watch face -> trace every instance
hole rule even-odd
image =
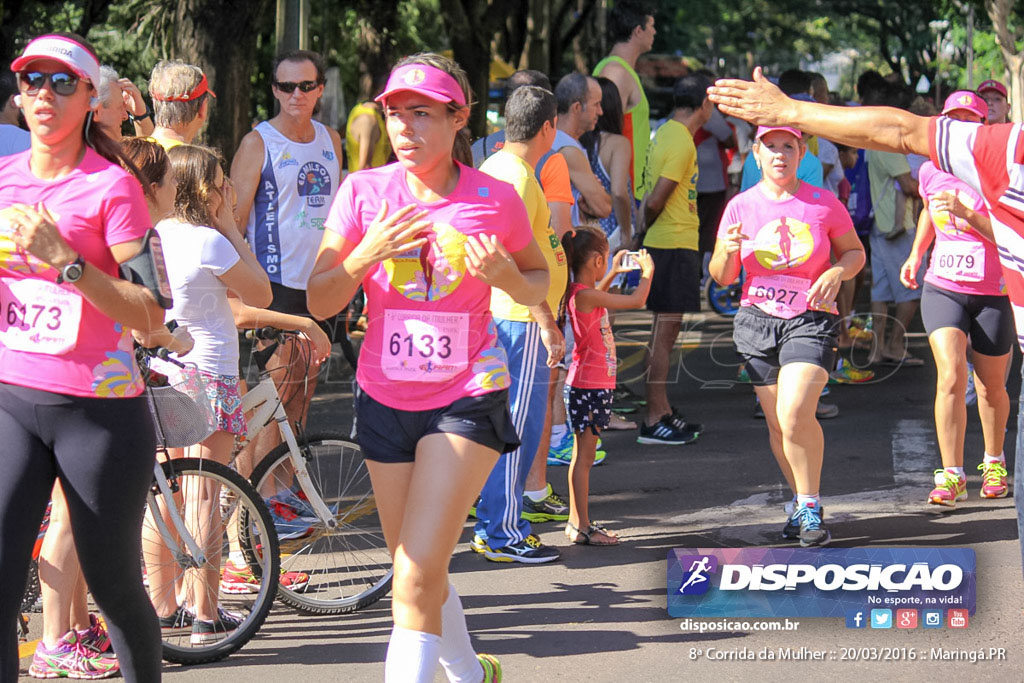
[[[82,263],[74,262],[65,267],[62,274],[65,281],[68,282],[74,282],[80,279],[83,273]]]

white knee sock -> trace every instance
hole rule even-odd
[[[454,586],[449,585],[449,595],[442,607],[442,635],[439,659],[451,683],[480,683],[483,679],[483,671],[471,643],[461,602]]]
[[[385,683],[432,683],[437,667],[441,640],[439,636],[395,626],[392,631],[385,663]]]

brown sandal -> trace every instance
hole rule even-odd
[[[607,529],[592,523],[588,526],[586,531],[581,530],[568,521],[566,524],[565,533],[574,544],[601,546],[612,546],[620,544],[620,539],[616,536],[611,535]],[[600,534],[611,540],[611,542],[595,542],[592,538],[594,534]],[[583,537],[581,541],[580,536]]]

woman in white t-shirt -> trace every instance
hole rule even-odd
[[[229,291],[247,305],[262,307],[269,305],[272,297],[268,277],[244,242],[233,218],[233,188],[226,182],[218,154],[211,149],[182,144],[167,151],[177,185],[173,215],[157,224],[175,304],[165,317],[187,327],[195,343],[187,358],[188,368],[169,372],[185,391],[197,396],[204,390],[216,421],[216,431],[201,443],[188,449],[191,457],[209,458],[223,464],[228,463],[236,436],[245,436],[246,428],[239,389],[239,356],[238,337],[228,295]],[[216,569],[204,570],[200,579],[209,589],[188,589],[194,643],[218,640],[237,628],[239,621],[215,604],[220,576]],[[151,595],[162,623],[182,625],[189,620],[174,595]],[[151,574],[150,585],[168,585]],[[159,572],[158,562],[149,571]]]

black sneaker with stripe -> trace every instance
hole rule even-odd
[[[191,632],[194,620],[194,615],[182,606],[179,606],[174,613],[166,617],[158,617],[162,635],[165,636],[174,635]]]
[[[673,406],[670,417],[673,427],[682,432],[689,431],[695,432],[699,435],[703,430],[703,425],[700,423],[692,423],[687,421],[680,411]]]
[[[637,439],[637,443],[642,444],[682,445],[696,442],[700,432],[694,430],[689,426],[685,429],[679,429],[675,426],[672,415],[666,415],[653,425],[640,424],[640,434]]]

